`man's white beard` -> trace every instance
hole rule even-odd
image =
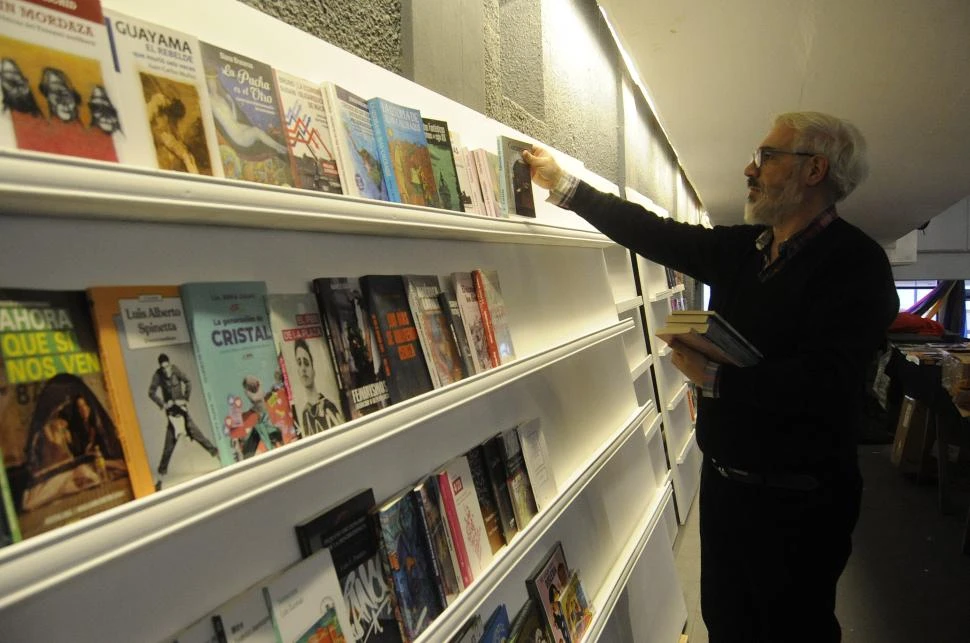
[[[803,200],[803,193],[796,181],[790,180],[780,192],[770,193],[760,190],[760,198],[753,202],[749,200],[745,202],[744,221],[749,224],[759,224],[771,227],[779,225],[791,214],[797,211]]]

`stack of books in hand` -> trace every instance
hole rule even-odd
[[[664,326],[657,330],[656,336],[669,344],[680,342],[686,346],[701,353],[715,362],[744,367],[751,366],[759,362],[762,357],[761,352],[756,348],[715,311],[691,310],[671,312],[666,319]]]

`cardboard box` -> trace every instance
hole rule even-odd
[[[926,453],[926,435],[928,415],[928,410],[924,404],[909,396],[904,396],[902,402],[891,455],[891,462],[905,472],[920,472]]]

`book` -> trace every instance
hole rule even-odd
[[[306,643],[323,640],[339,643],[349,640],[349,616],[330,550],[323,549],[301,560],[268,581],[262,589],[277,638],[280,643]]]
[[[499,218],[503,217],[503,211],[498,199],[498,188],[497,155],[493,152],[478,147],[469,153],[476,175],[483,202],[483,213],[490,217]],[[495,165],[492,164],[491,156],[496,158]]]
[[[409,306],[403,278],[399,275],[365,275],[359,279],[369,306],[371,319],[387,383],[391,403],[400,402],[433,389],[433,383],[419,341],[416,326]]]
[[[539,418],[533,418],[520,424],[516,427],[522,454],[531,486],[535,499],[537,509],[541,510],[549,506],[557,494],[557,487],[549,455],[548,449]]]
[[[371,319],[369,307],[357,278],[325,277],[314,279],[312,283],[320,311],[324,318],[324,328],[340,390],[344,416],[349,419],[356,419],[370,413],[387,407],[390,403],[387,380]]]
[[[413,498],[416,504],[418,518],[424,530],[429,546],[430,559],[435,578],[437,590],[443,606],[450,605],[457,597],[463,588],[458,567],[457,554],[447,525],[437,479],[435,475],[429,475],[415,485]]]
[[[566,561],[561,542],[556,542],[543,560],[526,579],[526,586],[528,594],[537,604],[554,643],[572,643],[567,622],[559,604],[559,599],[563,590],[570,581],[570,571]]]
[[[200,46],[208,99],[214,122],[223,175],[228,178],[282,186],[293,186],[294,182],[276,85],[272,67],[267,64],[200,40]]]
[[[268,294],[266,300],[279,363],[288,397],[292,406],[292,415],[297,429],[303,437],[319,433],[343,423],[345,418],[340,408],[340,392],[336,374],[324,333],[322,319],[313,293],[295,293],[291,294]]]
[[[478,445],[467,452],[466,456],[480,507],[490,547],[493,554],[498,552],[506,543],[495,496],[489,479],[488,468],[485,457],[483,445]]]
[[[343,183],[344,193],[353,196],[388,201],[389,196],[366,100],[331,82],[325,82],[322,86],[332,129],[332,136],[336,147],[338,165]]]
[[[514,617],[510,627],[507,643],[546,643],[551,640],[551,635],[545,623],[539,603],[530,596]]]
[[[486,339],[486,333],[473,278],[471,272],[456,272],[451,275],[454,296],[458,307],[475,372],[480,373],[493,367]]]
[[[510,624],[507,607],[503,602],[495,608],[485,623],[483,635],[480,639],[480,643],[506,643],[510,628]]]
[[[441,294],[438,277],[434,275],[403,275],[408,302],[419,337],[419,343],[427,363],[434,387],[438,388],[462,379],[467,375],[464,362],[459,351],[456,334],[445,313],[439,295]]]
[[[207,614],[207,615],[181,630],[173,637],[165,640],[166,643],[219,643],[219,638],[214,627],[213,622],[214,614]]]
[[[463,584],[467,587],[484,571],[491,562],[493,556],[468,461],[464,455],[451,460],[437,471],[440,491],[446,511],[446,518],[458,556]]]
[[[219,643],[278,643],[272,619],[263,591],[262,582],[238,594],[216,609],[211,617],[212,625]]]
[[[438,297],[440,307],[448,328],[452,334],[462,362],[462,371],[465,377],[476,373],[475,368],[471,355],[471,350],[468,343],[468,339],[454,293],[452,289],[442,284]],[[439,279],[439,285],[445,282]]]
[[[519,441],[517,429],[513,427],[500,433],[501,439],[497,444],[504,461],[508,478],[508,488],[519,531],[528,524],[538,511],[533,491]]]
[[[475,614],[466,620],[457,632],[448,639],[448,643],[480,643],[481,638],[484,634],[484,626],[480,615]]]
[[[688,347],[699,352],[715,362],[744,367],[756,364],[762,357],[761,353],[731,325],[714,311],[695,311],[672,311],[665,321],[665,325],[655,332],[656,336],[669,344],[678,341],[682,342]]]
[[[126,164],[203,175],[223,176],[212,112],[206,87],[199,41],[195,36],[105,8],[104,15],[112,50],[113,66],[106,74],[106,80],[121,114],[125,115],[122,131],[115,135],[120,161]]]
[[[392,591],[386,581],[381,563],[379,541],[370,522],[370,514],[375,505],[373,490],[368,488],[357,492],[322,512],[297,524],[295,528],[301,555],[307,557],[324,548],[329,549],[347,608],[349,620],[345,634],[349,640],[361,643],[396,643],[401,641],[399,628],[394,615],[391,598]]]
[[[482,215],[486,215],[477,176],[477,171],[468,149],[460,143],[460,135],[453,131],[449,133],[452,145],[452,153],[457,171],[462,204],[464,212]]]
[[[141,453],[129,461],[129,473],[136,496],[144,495],[156,489],[172,487],[220,467],[213,429],[201,389],[198,367],[178,286],[126,286],[92,287],[87,291],[95,324],[108,395],[124,439]]]
[[[419,636],[443,609],[434,584],[434,574],[429,557],[428,545],[416,513],[416,505],[412,498],[414,488],[408,487],[375,508],[373,513],[376,527],[380,536],[381,560],[389,585],[393,588],[395,613],[398,618],[403,642],[409,643]]]
[[[183,284],[180,289],[199,370],[201,383],[221,462],[226,465],[278,447],[297,439],[290,402],[283,384],[265,300],[266,292],[265,282],[196,282]]]
[[[498,156],[499,174],[498,179],[500,200],[506,212],[528,217],[535,218],[536,214],[531,175],[529,166],[522,158],[522,152],[533,148],[531,143],[500,135],[498,139]]]
[[[120,136],[127,116],[119,113],[106,87],[105,77],[111,70],[111,52],[99,0],[77,0],[53,3],[42,0],[5,0],[0,16],[0,75],[2,79],[3,108],[0,112],[0,146],[114,162],[119,161],[114,137]]]
[[[3,462],[2,450],[0,450],[0,548],[19,541],[22,539],[13,498]]]
[[[585,635],[593,615],[592,607],[586,597],[578,572],[573,570],[570,575],[569,581],[562,590],[559,599],[560,610],[565,619],[571,641],[575,643],[579,643]]]
[[[472,271],[472,277],[474,284],[476,297],[481,313],[486,344],[493,367],[505,364],[515,359],[515,354],[504,298],[502,294],[497,270],[481,270],[477,269]]]
[[[0,446],[21,533],[25,539],[124,503],[134,497],[127,465],[133,445],[126,445],[110,408],[95,333],[85,292],[0,288]]]
[[[452,142],[446,121],[423,117],[422,121],[433,173],[436,183],[440,207],[454,211],[463,212],[464,208],[458,172],[455,161]]]
[[[488,480],[495,500],[503,536],[506,542],[510,542],[518,531],[519,527],[516,520],[508,483],[509,477],[500,443],[502,439],[501,434],[497,434],[481,443],[482,450],[488,475]]]
[[[321,87],[307,80],[276,69],[274,71],[280,99],[281,110],[295,187],[336,194],[343,194],[342,183],[337,163],[330,119]]]
[[[435,175],[432,166],[420,110],[400,105],[379,97],[369,99],[367,103],[389,199],[394,202],[432,207],[440,207]]]

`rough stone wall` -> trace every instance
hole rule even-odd
[[[402,68],[401,20],[401,0],[239,0],[246,4],[395,73],[401,74]]]

